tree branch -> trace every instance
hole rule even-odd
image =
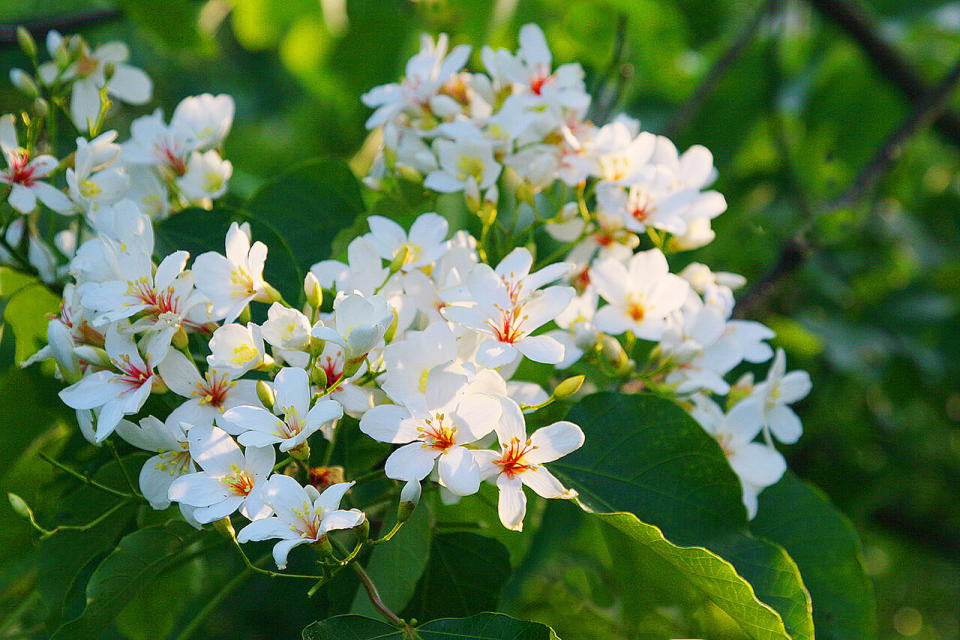
[[[848,34],[857,44],[882,77],[902,91],[912,102],[930,93],[930,88],[907,60],[879,35],[878,27],[865,9],[854,0],[808,0],[813,7],[824,16],[834,22]],[[945,110],[935,119],[934,128],[938,133],[953,144],[960,146],[960,118],[955,112]]]
[[[71,32],[84,27],[113,20],[119,18],[123,13],[118,9],[107,8],[103,9],[93,9],[66,14],[40,18],[21,23],[35,38],[44,38],[49,31]],[[18,45],[16,32],[17,25],[3,24],[0,28],[0,46]]]
[[[843,194],[802,225],[795,235],[785,243],[774,266],[749,289],[738,301],[733,316],[740,318],[752,316],[776,290],[783,279],[801,267],[817,248],[808,236],[816,218],[853,205],[874,189],[877,183],[891,168],[902,147],[919,131],[936,119],[946,107],[950,96],[960,83],[960,60],[939,84],[918,102],[896,130],[891,133]]]
[[[724,53],[718,58],[703,80],[688,100],[682,105],[677,113],[664,129],[664,135],[671,138],[688,125],[697,115],[722,78],[744,52],[766,16],[778,4],[779,0],[766,0],[757,9],[754,15]]]

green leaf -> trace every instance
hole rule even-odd
[[[125,536],[113,552],[109,554],[95,570],[86,588],[87,605],[79,617],[61,626],[53,636],[54,640],[80,640],[84,638],[97,638],[139,590],[151,584],[175,556],[186,548],[197,532],[184,522],[175,522],[165,526],[144,528]]]
[[[853,527],[820,490],[800,480],[788,471],[779,482],[760,493],[758,516],[749,524],[752,531],[783,546],[797,563],[813,601],[813,616],[817,637],[823,640],[835,638],[862,639],[875,637],[877,628],[876,604],[872,583],[864,571],[859,540]]]
[[[301,164],[264,185],[247,201],[245,208],[255,219],[269,224],[279,231],[292,251],[297,267],[304,272],[317,262],[330,256],[332,243],[338,232],[351,226],[364,207],[359,184],[346,163],[334,158],[317,158]]]
[[[267,245],[268,253],[264,270],[264,278],[278,289],[291,304],[295,304],[301,295],[304,274],[299,268],[290,247],[273,225],[242,210],[225,208],[210,210],[195,208],[184,210],[156,224],[155,231],[158,255],[164,256],[178,250],[187,250],[193,258],[207,251],[212,251],[223,254],[225,250],[225,236],[232,222],[249,223],[254,242],[260,241]]]
[[[203,566],[199,557],[192,561],[174,566],[160,574],[148,590],[142,590],[137,593],[117,616],[116,625],[128,640],[154,640],[167,637],[174,628],[190,597],[197,595],[201,582]]]
[[[792,638],[813,638],[813,626],[809,599],[797,567],[781,547],[749,535],[739,482],[718,445],[678,404],[655,396],[600,393],[586,397],[569,411],[567,418],[582,427],[587,437],[583,448],[550,465],[566,482],[580,493],[582,503],[597,512],[628,511],[643,521],[657,526],[672,543],[682,546],[702,546],[727,559],[752,586],[760,601],[773,607],[781,615],[786,630]]]
[[[495,613],[483,613],[467,618],[451,618],[435,620],[415,628],[415,637],[424,640],[558,640],[550,627],[537,623],[517,620],[506,615]],[[384,622],[355,615],[343,615],[315,622],[303,630],[303,640],[326,640],[336,638],[349,638],[353,640],[406,640],[410,637],[400,629]]]
[[[392,539],[376,547],[372,553],[365,567],[367,572],[375,583],[384,602],[391,610],[400,611],[407,605],[414,593],[418,581],[427,565],[431,546],[431,532],[429,512],[424,506],[416,510]],[[352,613],[374,616],[378,615],[370,601],[365,590],[361,589],[356,594],[351,609]],[[395,523],[395,518],[391,518],[383,523],[382,531],[389,531]]]
[[[187,0],[120,0],[125,15],[133,22],[156,40],[168,46],[181,50],[198,46],[203,42],[202,33],[199,28],[199,6]]]
[[[494,539],[467,532],[458,532],[438,535],[434,537],[427,566],[417,585],[409,605],[402,614],[404,618],[415,618],[419,620],[428,620],[444,616],[467,616],[475,613],[496,609],[500,594],[511,573],[509,555],[505,547]]]
[[[675,545],[664,538],[662,532],[655,526],[643,523],[633,513],[599,513],[594,516],[626,535],[631,541],[664,560],[677,570],[679,580],[684,580],[700,592],[731,617],[752,639],[781,639],[789,638],[779,615],[772,608],[758,600],[751,585],[741,577],[730,563],[703,547],[683,547]],[[643,576],[638,576],[639,581],[643,582]]]

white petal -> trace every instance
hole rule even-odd
[[[387,459],[385,465],[385,473],[387,477],[399,480],[421,480],[431,473],[435,459],[440,452],[435,449],[426,447],[419,442],[412,442],[394,451]]]
[[[545,467],[538,467],[538,468],[526,471],[520,474],[519,479],[541,497],[548,498],[569,498],[575,496],[577,493],[567,490]]]
[[[564,357],[564,348],[562,344],[553,338],[547,335],[542,335],[538,336],[529,336],[518,341],[515,345],[516,349],[521,352],[524,356],[533,361],[548,364],[555,364],[561,362]]]
[[[314,500],[314,507],[321,509],[324,513],[333,511],[339,509],[340,503],[345,493],[356,483],[352,482],[344,482],[334,484],[324,490],[322,494]]]
[[[170,500],[185,503],[192,506],[205,507],[222,501],[228,498],[230,494],[227,486],[219,480],[205,473],[192,473],[176,479],[169,487],[168,496]]]
[[[198,465],[206,471],[216,475],[223,475],[231,472],[232,468],[243,468],[245,460],[244,456],[239,447],[227,432],[217,427],[206,425],[199,425],[190,429],[188,435],[189,447],[191,456]]]
[[[460,496],[471,495],[479,490],[480,480],[479,467],[474,458],[466,448],[459,446],[453,446],[438,458],[438,471],[441,484],[453,493]]]
[[[521,532],[526,509],[526,497],[522,489],[522,483],[519,477],[511,478],[501,474],[497,479],[496,483],[499,489],[498,512],[501,522],[506,528]]]
[[[410,417],[409,411],[399,406],[393,405],[379,405],[366,412],[360,420],[360,430],[376,440],[383,442],[396,443],[408,442],[411,440],[400,438],[400,422]]]
[[[526,456],[529,461],[535,463],[551,462],[579,448],[584,442],[585,438],[581,429],[576,425],[567,421],[560,421],[539,429],[531,435],[530,441],[536,448]]]
[[[778,404],[771,409],[767,414],[767,421],[770,429],[774,436],[781,442],[788,444],[796,443],[802,434],[802,424],[799,418],[789,406]]]
[[[321,532],[325,532],[335,530],[349,529],[358,526],[363,522],[365,517],[362,511],[354,509],[349,510],[337,510],[330,512],[324,516],[321,525]]]

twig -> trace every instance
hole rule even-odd
[[[833,21],[853,39],[883,78],[895,86],[911,100],[915,100],[929,94],[931,89],[908,61],[895,49],[880,36],[878,27],[865,8],[854,0],[809,0],[810,4],[824,16]],[[954,111],[944,110],[937,117],[934,123],[935,130],[942,136],[954,144],[960,146],[960,118]]]
[[[105,492],[122,498],[144,502],[145,500],[141,495],[132,493],[124,492],[105,485],[80,472],[61,463],[43,452],[39,452],[38,456],[42,459],[50,464],[76,478],[87,485]]]
[[[688,100],[682,105],[677,113],[665,128],[664,133],[667,137],[673,137],[686,126],[697,115],[724,75],[734,64],[744,52],[766,16],[777,5],[779,0],[766,0],[756,11],[753,17],[724,53],[718,58],[703,80]]]
[[[50,31],[71,32],[84,27],[120,18],[122,13],[119,9],[113,8],[104,9],[93,9],[66,14],[25,21],[21,23],[34,37],[42,38]],[[5,24],[0,26],[0,46],[17,45],[16,25]]]
[[[896,130],[885,141],[843,194],[802,225],[795,235],[785,243],[774,266],[762,277],[738,301],[733,314],[739,318],[750,316],[773,294],[781,281],[802,266],[815,250],[815,244],[807,238],[816,218],[853,205],[869,193],[889,170],[903,145],[941,113],[946,106],[950,96],[960,82],[960,60],[934,89],[918,102]]]
[[[390,622],[395,625],[402,628],[408,628],[408,624],[385,605],[375,585],[370,577],[359,563],[355,563],[351,565],[361,582],[367,592],[369,598],[374,607]]]

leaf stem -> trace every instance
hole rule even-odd
[[[409,630],[409,625],[385,605],[374,583],[363,567],[358,563],[352,563],[352,567],[354,571],[358,576],[367,593],[370,600],[373,605],[390,623],[402,628],[406,631]]]

